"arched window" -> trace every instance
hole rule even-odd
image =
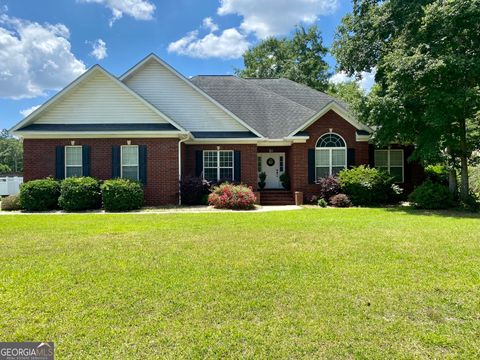
[[[346,144],[343,138],[337,134],[333,133],[328,133],[321,136],[317,142],[315,154],[316,172],[316,179],[338,174],[343,169],[347,167],[347,151]]]

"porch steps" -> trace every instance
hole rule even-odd
[[[264,190],[260,192],[260,201],[261,205],[295,205],[294,197],[292,191],[282,190]]]

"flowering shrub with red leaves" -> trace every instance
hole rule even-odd
[[[214,187],[208,198],[208,203],[216,208],[222,209],[245,210],[253,209],[255,204],[256,199],[251,187],[248,187],[244,185],[236,185],[229,183],[224,183]]]

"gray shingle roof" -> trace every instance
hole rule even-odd
[[[197,76],[189,80],[249,125],[268,138],[281,138],[285,137],[305,123],[334,100],[341,106],[346,106],[328,95],[287,79],[244,79],[233,76]]]

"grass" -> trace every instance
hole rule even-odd
[[[308,209],[290,212],[248,213],[85,215],[0,215],[0,341],[55,341],[57,359],[122,358],[326,358],[404,359],[421,358],[480,358],[480,217],[450,213],[430,213],[397,209]]]

